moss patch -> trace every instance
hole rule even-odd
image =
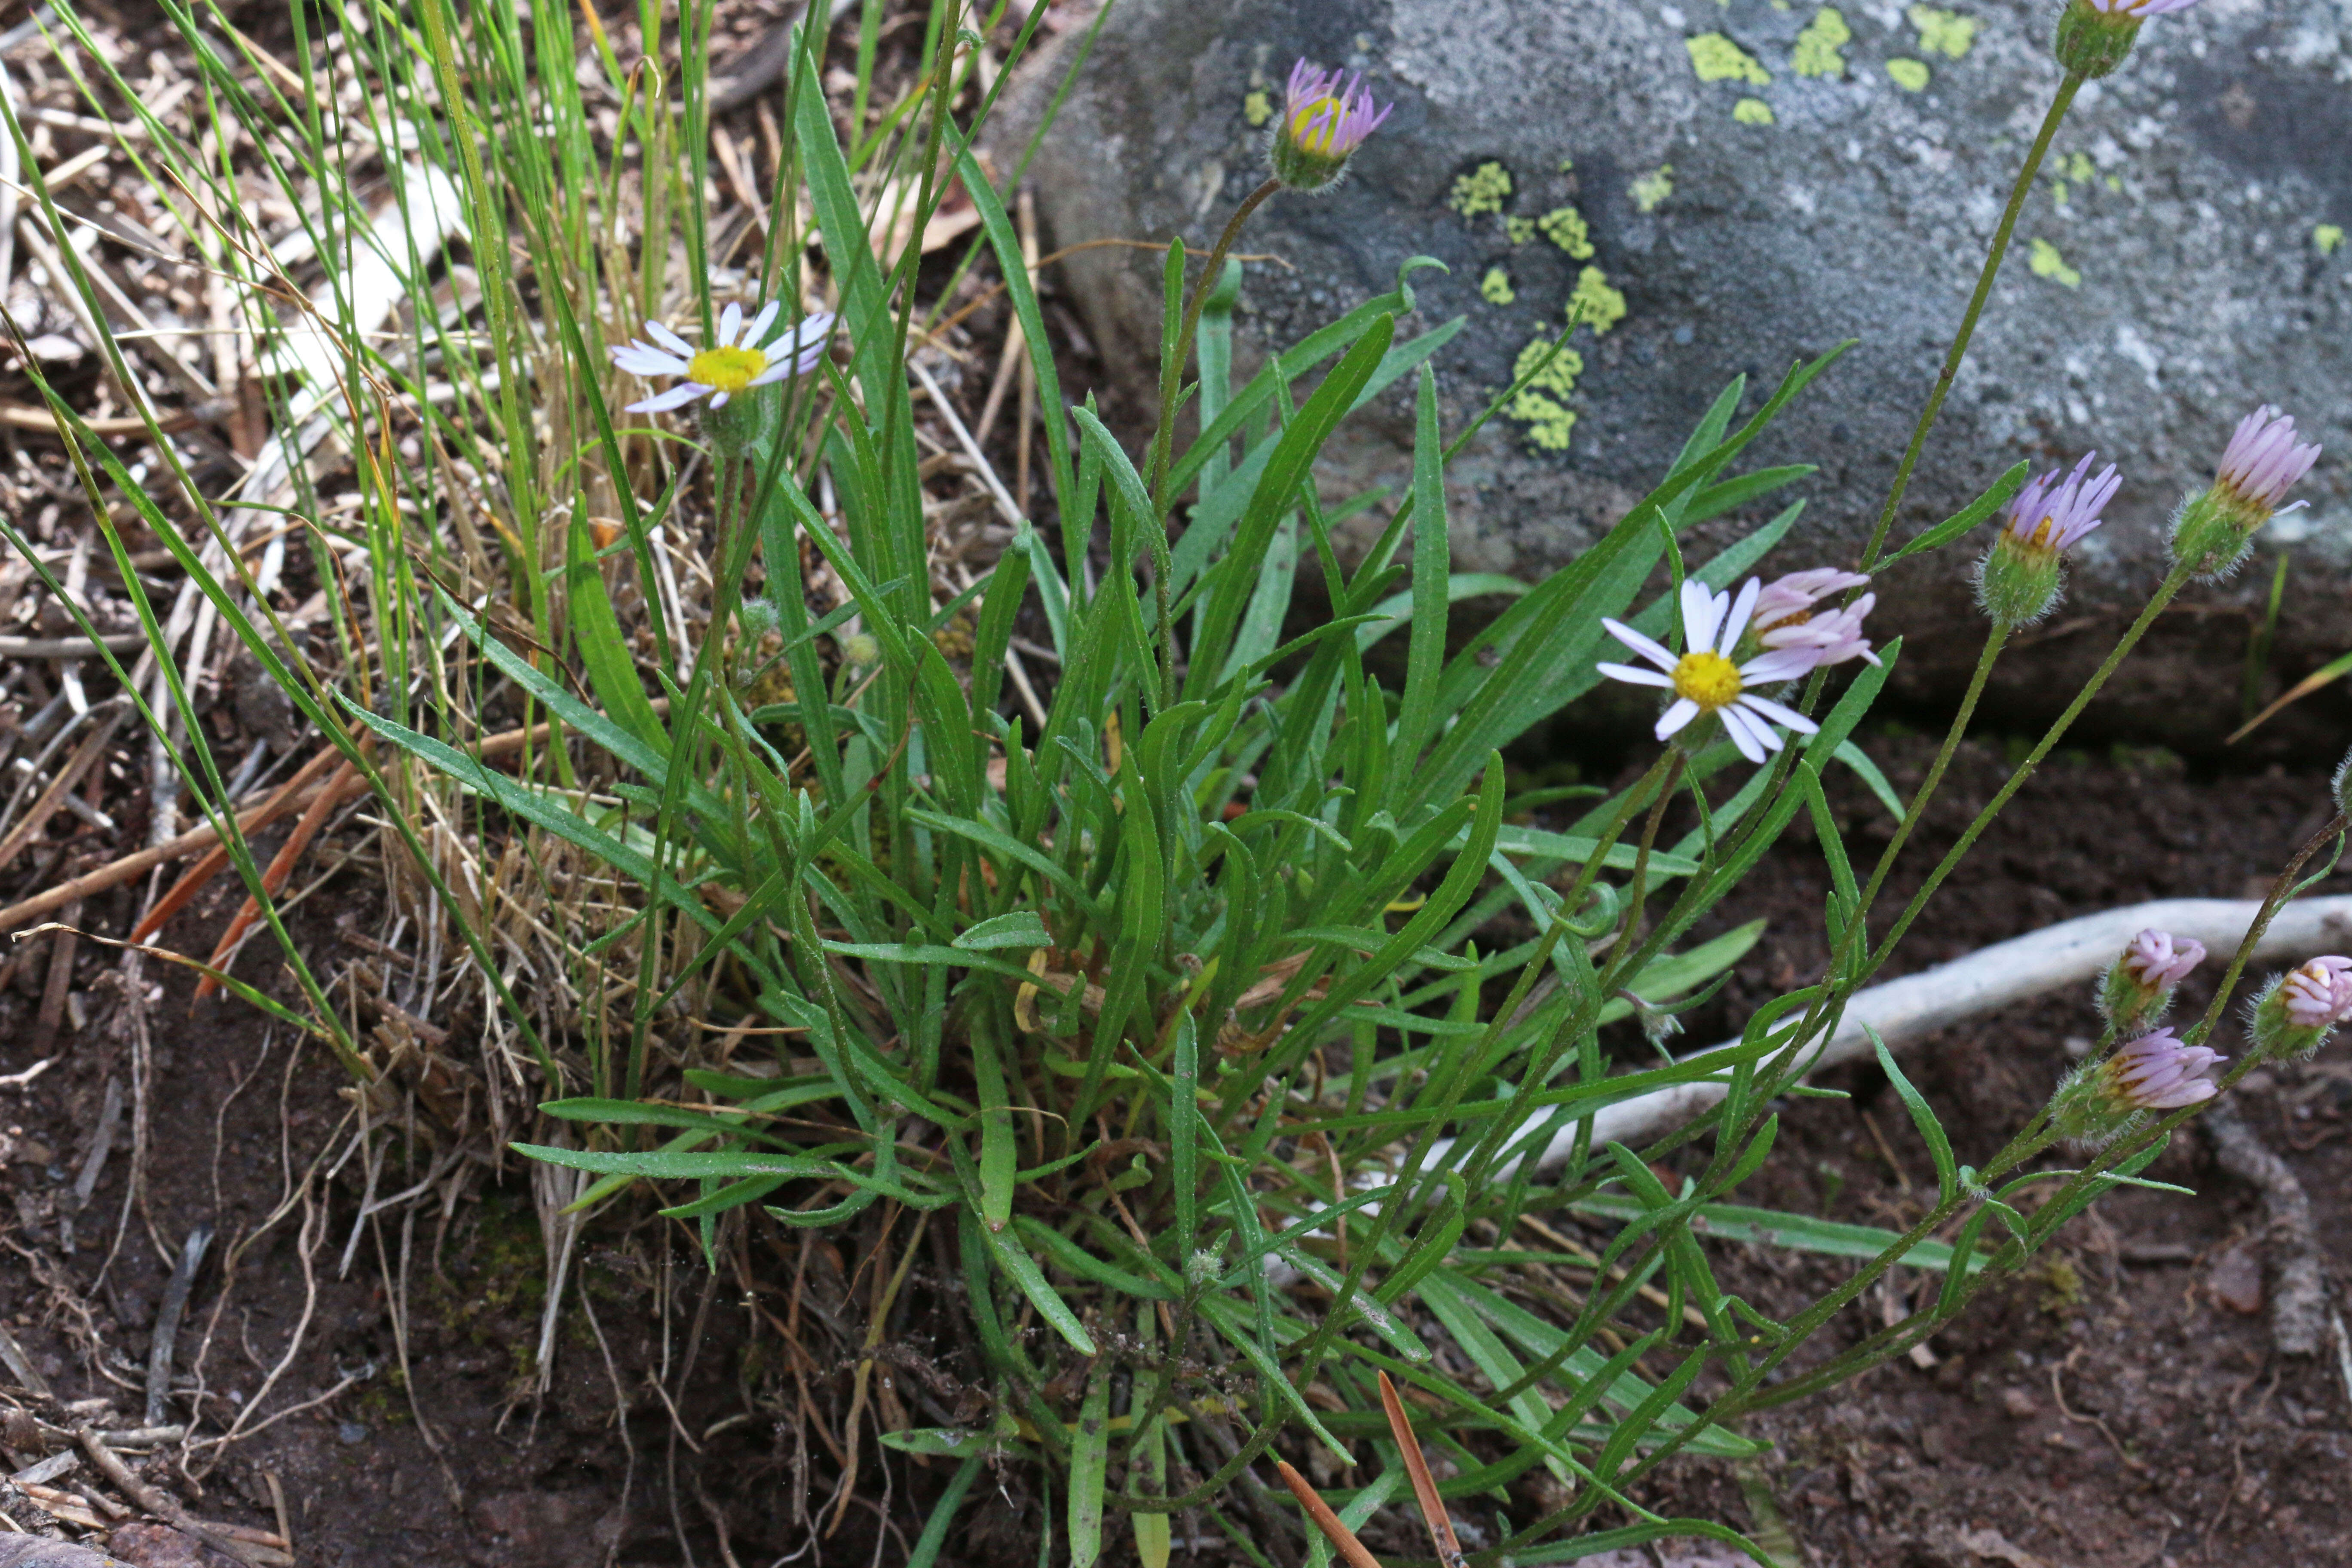
[[[2046,239],[2036,237],[2031,242],[2030,268],[2036,276],[2051,279],[2069,289],[2078,289],[2082,281],[2080,271],[2067,265],[2059,248]]]
[[[1495,266],[1488,269],[1480,282],[1479,290],[1482,298],[1489,303],[1499,306],[1512,303],[1516,297],[1508,274],[1501,266]]]
[[[1822,6],[1796,39],[1790,68],[1801,77],[1818,78],[1839,77],[1843,75],[1847,66],[1841,50],[1853,37],[1852,30],[1839,12],[1832,7]]]
[[[1591,258],[1594,252],[1586,222],[1574,205],[1558,207],[1544,215],[1536,225],[1545,237],[1572,258],[1581,259]]]
[[[1591,325],[1597,334],[1606,332],[1628,313],[1623,293],[1611,285],[1604,271],[1597,267],[1585,267],[1567,305],[1570,320]]]
[[[1771,78],[1759,62],[1721,33],[1707,33],[1685,40],[1695,73],[1701,81],[1735,80],[1760,86],[1769,83]]]
[[[1548,452],[1567,450],[1577,416],[1564,403],[1573,392],[1584,364],[1580,353],[1563,346],[1538,373],[1536,368],[1552,350],[1552,340],[1539,335],[1524,347],[1514,364],[1513,384],[1533,374],[1533,378],[1515,395],[1504,412],[1509,416],[1528,423],[1528,444]]]
[[[1887,60],[1886,72],[1898,87],[1912,92],[1921,91],[1928,85],[1931,79],[1931,70],[1923,61],[1899,57]]]
[[[1971,47],[1979,24],[1976,20],[1955,12],[1924,5],[1914,5],[1906,13],[1908,19],[1917,30],[1920,51],[1925,54],[1942,54],[1954,60],[1965,58]]]
[[[1629,191],[1640,212],[1651,213],[1673,194],[1675,184],[1671,177],[1674,165],[1663,164],[1652,174],[1632,182]]]
[[[1514,189],[1512,179],[1507,169],[1499,162],[1490,161],[1456,178],[1447,204],[1463,217],[1469,218],[1489,213],[1500,213]]]
[[[1776,123],[1776,116],[1769,104],[1760,99],[1747,97],[1739,100],[1734,106],[1733,118],[1738,123],[1757,126],[1769,126]]]

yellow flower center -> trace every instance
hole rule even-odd
[[[1674,689],[1678,696],[1696,703],[1705,710],[1712,711],[1732,703],[1739,695],[1743,687],[1738,665],[1719,653],[1703,650],[1685,655],[1671,672]]]
[[[702,350],[690,359],[687,374],[689,381],[731,395],[742,393],[768,366],[768,359],[760,350],[741,347],[722,347]]]
[[[1292,141],[1303,150],[1322,156],[1331,156],[1344,112],[1339,99],[1326,95],[1301,106],[1291,117],[1288,127]]]

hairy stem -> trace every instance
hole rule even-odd
[[[1929,433],[1954,383],[2010,245],[2018,217],[2053,140],[2084,79],[2071,72],[2063,80],[2015,181],[1972,295],[1896,473],[1887,499],[1857,569],[1867,573],[1879,556]]]

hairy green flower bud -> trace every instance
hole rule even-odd
[[[2253,534],[2277,512],[2286,491],[2308,472],[2321,452],[2317,444],[2299,442],[2293,418],[2266,405],[2242,420],[2226,449],[2212,486],[2185,499],[2174,520],[2170,552],[2176,565],[2209,582],[2229,575],[2249,552]]]
[[[2087,79],[2101,79],[2117,68],[2130,52],[2143,22],[2140,15],[2105,6],[2096,0],[2071,0],[2060,16],[2053,41],[2053,53],[2064,70]]]

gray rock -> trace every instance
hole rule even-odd
[[[1251,224],[1242,247],[1288,261],[1249,268],[1239,324],[1244,360],[1388,288],[1405,257],[1431,254],[1452,269],[1419,275],[1420,328],[1465,313],[1470,323],[1437,362],[1453,426],[1508,383],[1524,345],[1557,325],[1587,266],[1623,294],[1627,314],[1602,335],[1582,328],[1566,450],[1541,450],[1528,421],[1497,420],[1451,476],[1456,566],[1537,575],[1570,559],[1661,473],[1700,411],[1733,374],[1750,375],[1749,408],[1791,361],[1853,337],[1860,344],[1752,450],[1757,462],[1813,461],[1806,519],[1774,563],[1850,563],[1868,532],[2059,73],[2045,47],[2055,9],[2011,0],[1950,0],[1951,7],[1775,0],[1121,0],[1030,175],[1055,243],[1181,233],[1198,255],[1265,167],[1251,110],[1275,102],[1295,55],[1362,70],[1394,113],[1334,193],[1277,195]],[[2224,588],[2192,587],[2093,718],[2110,731],[2207,745],[2234,723],[2248,637],[2282,550],[2294,561],[2273,668],[2290,679],[2352,644],[2352,0],[2217,0],[2149,23],[2122,71],[2084,89],[2025,209],[2009,264],[1895,528],[1898,541],[1951,512],[2020,458],[2053,465],[2093,446],[2123,464],[2127,486],[2079,557],[2068,602],[2004,664],[1987,714],[1999,726],[2041,719],[2074,689],[2161,575],[2167,519],[2183,491],[2205,482],[2236,419],[2260,401],[2278,402],[2331,449],[2301,492],[2313,505],[2270,526],[2252,566]],[[1910,639],[1899,691],[1914,700],[1949,698],[1982,637],[1960,557],[1911,563],[1885,580],[1878,625]],[[1097,248],[1066,264],[1108,361],[1150,373],[1158,312],[1157,261],[1147,253]],[[1351,425],[1323,480],[1334,495],[1403,474],[1411,422],[1403,390]],[[1576,258],[1543,232],[1545,216],[1573,206],[1593,253]],[[2340,737],[2345,708],[2315,700],[2294,720],[2306,741]],[[1024,132],[1059,73],[1045,62],[1008,119]],[[1769,79],[1699,79],[1691,40],[1700,48]],[[1459,212],[1455,194],[1496,187],[1496,167],[1509,175],[1499,210]],[[1719,542],[1763,513],[1706,526]]]

